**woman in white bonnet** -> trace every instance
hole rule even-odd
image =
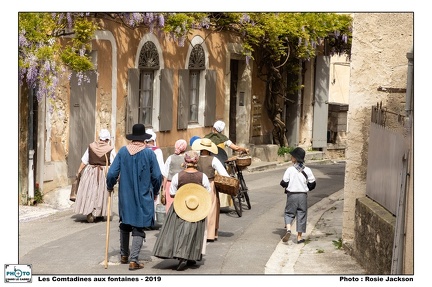
[[[110,139],[110,133],[106,128],[99,131],[99,139],[93,142],[89,145],[81,159],[81,164],[78,170],[77,176],[81,171],[81,177],[77,192],[76,201],[74,207],[74,212],[77,214],[82,214],[87,216],[87,221],[90,223],[94,222],[96,218],[107,216],[107,205],[108,193],[106,185],[106,169],[113,161],[116,154],[113,146],[109,145]]]
[[[232,142],[227,136],[221,133],[225,129],[225,124],[222,120],[217,120],[214,124],[210,133],[204,136],[204,137],[209,139],[218,146],[218,151],[217,157],[223,164],[228,157],[224,149],[226,147],[230,147],[233,151],[237,151],[241,153],[248,153],[249,149],[244,148],[237,145]],[[232,202],[231,197],[224,193],[219,193],[220,205],[221,208],[226,207],[233,206]]]
[[[212,128],[212,132],[204,136],[205,138],[209,138],[210,139],[218,146],[222,148],[228,147],[235,151],[247,153],[249,150],[245,148],[239,146],[233,143],[228,137],[223,134],[222,133],[225,127],[225,123],[223,121],[219,120],[214,123],[214,124]]]

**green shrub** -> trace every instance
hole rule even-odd
[[[278,152],[277,151],[278,156],[284,156],[284,154],[288,154],[289,153],[293,150],[294,150],[294,147],[281,146],[283,147],[279,147]]]
[[[38,184],[37,184],[35,189],[34,196],[34,202],[37,203],[43,203],[43,195],[40,190]]]
[[[341,249],[343,245],[342,239],[340,237],[338,240],[334,240],[332,241],[334,246],[337,248],[335,249]]]

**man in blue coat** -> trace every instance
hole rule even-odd
[[[162,181],[162,176],[155,153],[150,149],[146,149],[145,140],[152,136],[145,132],[145,127],[141,124],[135,124],[132,130],[132,134],[127,134],[126,137],[131,142],[119,150],[107,174],[107,187],[108,191],[112,192],[115,185],[119,179],[119,194],[120,238],[120,243],[121,263],[125,264],[129,263],[129,270],[135,270],[143,268],[144,264],[139,262],[138,258],[145,236],[144,228],[154,225],[154,203],[157,199]],[[130,233],[132,233],[132,245],[129,253],[129,243]]]

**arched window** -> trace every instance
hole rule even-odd
[[[191,39],[184,69],[178,70],[179,78],[179,87],[178,106],[177,119],[178,129],[186,129],[212,126],[215,120],[216,106],[216,88],[217,78],[216,71],[209,68],[209,63],[208,50],[203,38],[197,35]]]
[[[139,95],[138,118],[138,122],[143,124],[146,126],[153,126],[152,118],[154,91],[153,92],[154,75],[156,70],[159,70],[160,67],[159,62],[159,57],[158,52],[154,43],[148,40],[142,47],[140,52],[138,65],[139,71]]]
[[[188,67],[190,71],[189,75],[189,107],[188,124],[198,124],[198,118],[200,94],[200,80],[201,74],[205,69],[205,55],[204,50],[200,44],[198,44],[193,47],[189,59],[189,63]]]

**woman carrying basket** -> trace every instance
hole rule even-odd
[[[218,153],[218,150],[215,144],[209,139],[205,138],[201,139],[198,139],[193,142],[192,149],[200,152],[200,157],[198,162],[197,169],[207,175],[209,179],[211,187],[211,209],[207,219],[207,241],[214,242],[218,237],[219,222],[220,212],[220,207],[219,194],[215,187],[214,180],[216,172],[221,175],[230,177],[228,173],[221,162],[214,155]]]
[[[203,137],[209,139],[219,147],[219,155],[223,152],[226,154],[224,148],[228,146],[231,150],[243,153],[248,153],[249,149],[239,146],[233,143],[227,136],[222,133],[225,127],[225,123],[221,120],[217,120],[214,124],[210,133]],[[220,207],[227,207],[232,205],[231,197],[226,194],[220,194]],[[226,156],[227,160],[229,158]]]

